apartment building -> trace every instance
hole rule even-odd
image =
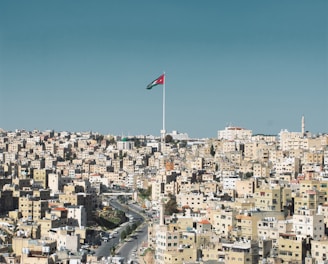
[[[301,240],[310,237],[314,240],[322,240],[325,236],[325,229],[324,216],[322,215],[316,214],[316,210],[300,209],[298,212],[293,215],[293,221],[294,231],[296,235],[297,239]]]
[[[257,177],[269,177],[270,175],[270,169],[267,163],[263,163],[255,162],[257,163],[253,163],[253,175]]]
[[[197,234],[181,230],[172,231],[168,226],[158,226],[156,233],[156,242],[155,263],[158,264],[172,263],[181,264],[187,261],[195,261],[197,258],[197,250],[195,242],[196,240],[196,235]]]
[[[252,179],[242,180],[240,179],[235,182],[235,188],[237,195],[237,197],[246,197],[250,196],[252,197],[254,193],[255,187],[255,182],[254,178],[250,178]]]
[[[263,219],[268,217],[275,218],[278,220],[283,220],[284,216],[282,212],[274,211],[247,211],[245,210],[240,212],[240,213],[236,215],[236,224],[231,232],[233,236],[250,240],[254,240],[258,239],[258,234],[259,236],[258,229],[258,222]]]
[[[259,250],[257,242],[251,240],[243,239],[239,241],[229,242],[222,241],[222,247],[223,249],[226,253],[224,263],[229,264],[247,264],[258,263],[259,254]]]
[[[317,211],[319,215],[323,215],[324,219],[324,222],[327,227],[328,227],[328,204],[326,201],[323,205],[319,205],[318,207],[318,211]]]
[[[315,152],[304,152],[303,163],[306,164],[316,164],[323,165],[324,157],[324,153],[321,151],[317,151]]]
[[[44,168],[45,169],[38,168],[40,169],[34,169],[33,172],[33,180],[35,184],[42,186],[42,188],[47,189],[49,187],[48,184],[48,179],[49,173],[53,172]]]
[[[306,240],[298,240],[295,234],[293,233],[291,234],[280,234],[280,236],[278,239],[278,258],[287,263],[302,263],[306,256],[307,249],[306,244]]]
[[[257,227],[258,237],[263,240],[270,239],[271,239],[273,245],[276,244],[277,244],[277,240],[279,237],[279,231],[280,231],[278,227],[279,225],[279,223],[275,217],[266,217],[264,218],[259,220],[257,224]]]
[[[326,195],[324,191],[320,191],[316,189],[303,191],[305,190],[301,188],[301,192],[297,194],[294,198],[294,208],[295,212],[297,212],[304,209],[312,209],[316,211],[317,211],[319,206],[324,204],[326,200]]]
[[[267,187],[269,186],[264,186],[255,190],[254,195],[255,202],[255,206],[261,210],[266,211],[276,211],[280,212],[282,209],[282,188],[279,186],[273,186]]]
[[[221,139],[230,140],[235,140],[240,139],[238,140],[243,140],[248,141],[246,140],[251,140],[252,134],[252,130],[248,130],[240,127],[227,126],[224,130],[219,130],[218,133],[218,139],[223,140]]]
[[[194,191],[196,192],[182,193],[180,191],[180,193],[176,195],[176,203],[177,201],[178,208],[182,208],[184,206],[188,206],[194,211],[198,211],[203,209],[204,207],[205,209],[206,202],[206,198],[204,194],[199,192]]]
[[[327,262],[328,258],[328,240],[322,240],[320,241],[311,241],[311,259],[313,262],[311,263],[323,263]]]
[[[20,263],[35,264],[33,263],[39,264],[43,264],[49,263],[49,255],[55,253],[57,249],[57,244],[55,240],[45,239],[39,240],[41,239],[35,239],[19,237],[13,237],[12,242],[12,249],[16,256],[20,256]]]
[[[75,228],[73,227],[66,226],[64,227],[55,228],[51,229],[48,233],[48,236],[51,240],[56,241],[56,247],[60,250],[67,250],[71,251],[76,252],[80,249],[80,234],[76,234],[75,232]]]
[[[76,206],[72,206],[72,205],[66,207],[67,213],[67,224],[68,226],[83,227],[87,226],[87,213],[85,207],[82,205]]]
[[[283,174],[288,173],[292,175],[297,175],[301,170],[301,168],[300,163],[301,165],[300,159],[297,158],[285,157],[276,162],[273,166],[273,171],[277,174]]]
[[[60,227],[62,225],[62,221],[60,218],[54,217],[49,218],[45,217],[41,219],[38,219],[37,223],[40,225],[40,236],[34,238],[48,237],[48,233],[51,229]]]
[[[304,137],[303,133],[299,132],[289,132],[286,130],[281,130],[279,134],[279,144],[281,148],[283,151],[287,151],[293,149],[306,149],[307,143],[306,139]]]
[[[267,163],[269,159],[269,156],[270,150],[275,149],[275,145],[268,145],[268,143],[264,141],[252,141],[248,142],[244,142],[244,159],[247,161],[257,161],[261,163]]]
[[[48,209],[48,201],[46,200],[40,200],[39,198],[35,198],[28,195],[24,197],[19,197],[19,207],[18,209],[24,219],[31,220],[36,220],[40,219],[44,217],[46,212]]]
[[[223,238],[228,238],[230,235],[232,230],[235,226],[237,221],[236,219],[236,215],[238,214],[237,210],[235,210],[231,208],[225,208],[227,209],[222,209],[212,210],[209,217],[210,222],[212,226],[213,230],[216,234],[220,234]]]

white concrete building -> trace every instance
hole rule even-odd
[[[239,127],[236,127],[231,126],[227,127],[223,130],[219,130],[218,133],[218,139],[235,140],[251,140],[252,136],[252,130],[247,130],[243,128]]]

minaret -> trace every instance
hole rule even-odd
[[[302,136],[305,136],[305,123],[304,114],[302,117]]]
[[[161,200],[160,205],[160,216],[159,214],[160,220],[160,225],[163,226],[164,224],[164,208],[165,204],[163,200]]]
[[[163,150],[165,149],[165,140],[166,132],[163,128],[160,132],[161,134],[160,146],[160,150],[163,154]]]

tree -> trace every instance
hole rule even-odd
[[[98,144],[100,144],[103,139],[104,139],[104,136],[102,135],[96,135],[96,139]]]
[[[170,200],[165,204],[164,211],[165,215],[173,215],[171,214],[175,213],[179,212],[177,208],[177,204],[175,196],[171,195],[170,196]]]
[[[137,226],[138,227],[137,223],[134,222],[131,227],[133,229],[131,230],[136,230]]]
[[[253,172],[246,172],[246,174],[244,176],[245,179],[248,179],[252,177],[253,176]]]
[[[138,190],[138,194],[140,198],[144,200],[145,199],[150,199],[152,192],[152,188],[150,185],[147,189],[143,189],[139,188]]]
[[[210,152],[211,156],[214,157],[215,155],[215,150],[213,145],[211,145]]]
[[[114,137],[111,137],[109,140],[109,144],[111,145],[115,145],[116,143],[116,141]]]
[[[111,253],[110,251],[111,255],[111,256],[115,256],[116,254],[116,248],[114,245],[111,249]]]
[[[166,135],[165,138],[165,143],[172,143],[173,141],[173,137],[170,135]]]
[[[126,234],[129,235],[131,234],[132,230],[129,224],[126,228]]]
[[[135,137],[132,139],[134,141],[134,145],[136,148],[140,148],[141,144],[140,139]]]
[[[125,230],[122,231],[120,236],[121,240],[124,240],[127,236],[127,234]]]

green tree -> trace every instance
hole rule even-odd
[[[132,231],[131,227],[130,226],[129,224],[128,227],[127,225],[125,232],[126,230],[126,235],[130,235]]]
[[[211,156],[214,157],[215,155],[215,150],[213,145],[211,145],[210,152]]]
[[[253,172],[246,172],[246,175],[245,173],[244,178],[246,178],[247,179],[252,177],[253,176]]]
[[[152,188],[150,185],[147,189],[143,189],[139,188],[138,190],[140,198],[145,199],[147,198],[148,200],[151,196],[152,192]]]
[[[136,230],[137,226],[138,226],[136,222],[134,222],[131,227],[133,229],[131,230]]]
[[[116,143],[116,141],[114,137],[111,137],[109,140],[109,144],[111,145],[115,145]]]
[[[125,230],[122,231],[120,236],[121,240],[124,240],[127,236],[127,234]]]
[[[173,141],[173,137],[170,135],[166,135],[165,138],[165,143],[172,143]]]
[[[111,256],[115,256],[116,254],[116,248],[114,245],[111,249],[110,254],[111,252]]]
[[[98,144],[102,143],[101,142],[104,138],[104,136],[102,135],[97,135],[96,138]]]
[[[165,215],[173,215],[171,214],[175,213],[179,212],[177,208],[177,204],[175,196],[171,195],[170,198],[170,200],[165,204],[164,211]]]
[[[134,141],[134,145],[136,148],[140,148],[141,144],[140,139],[135,137],[132,139]]]

